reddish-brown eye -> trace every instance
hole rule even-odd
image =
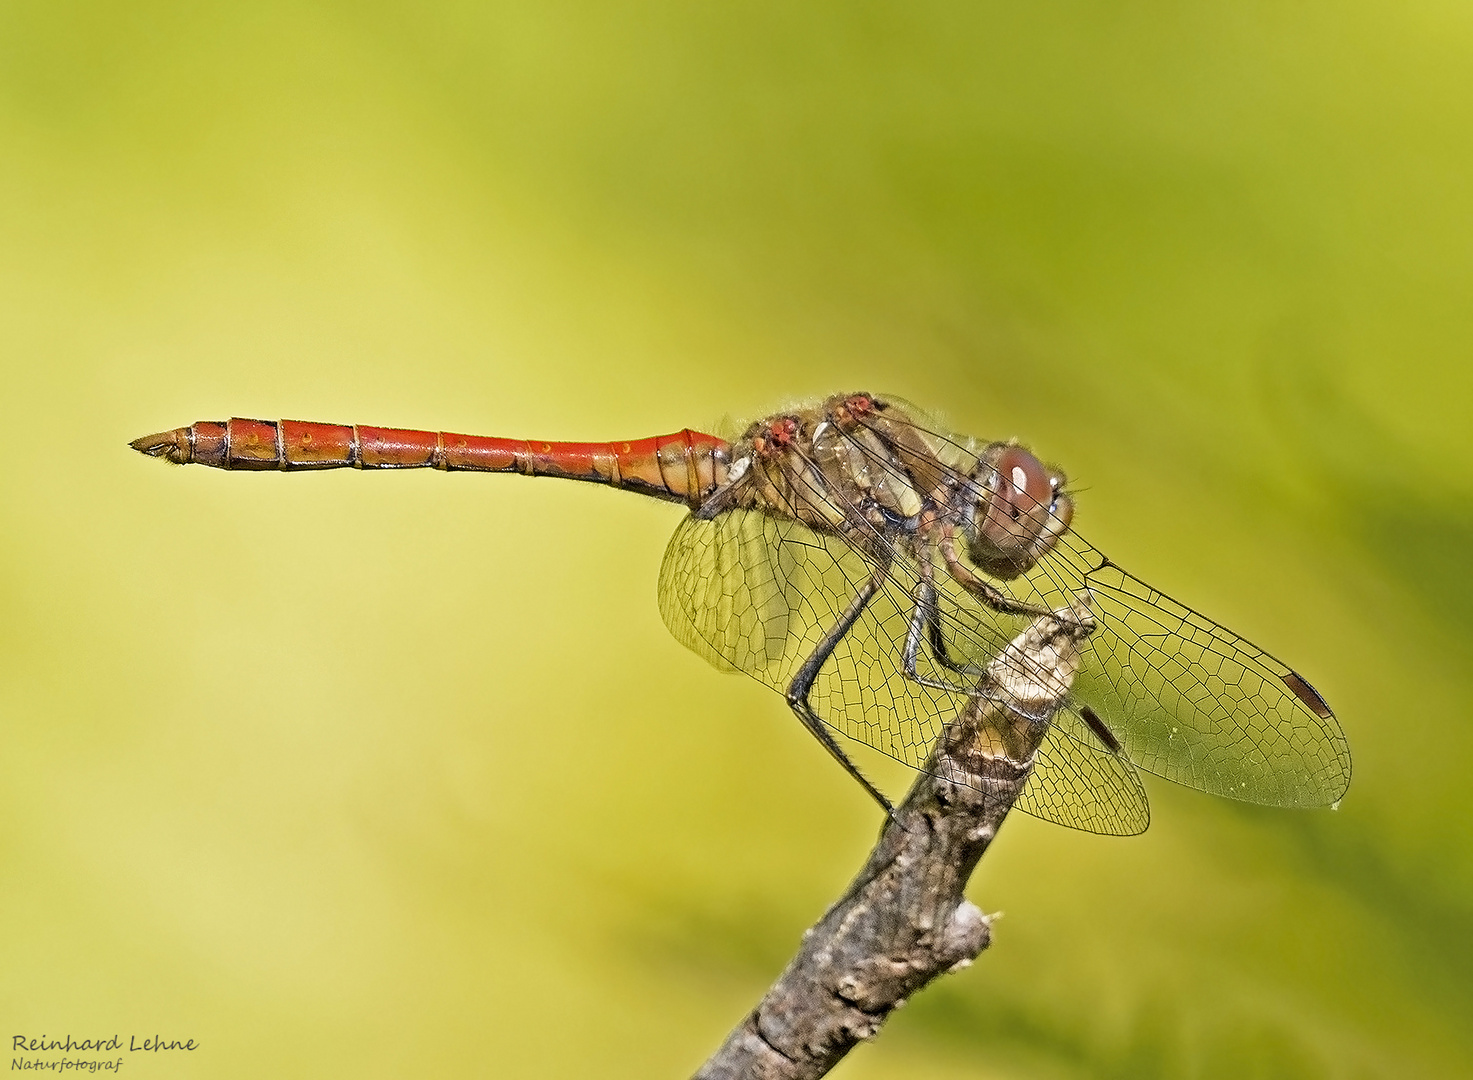
[[[1037,458],[1021,447],[1009,446],[999,455],[994,465],[997,474],[988,512],[981,526],[982,535],[1001,552],[1028,544],[1038,535],[1040,523],[1055,500],[1055,492],[1047,472]]]
[[[1073,510],[1072,501],[1064,491],[1065,477],[1059,470],[1046,468],[1030,452],[1016,445],[994,444],[983,456],[977,476],[980,489],[975,530],[970,539],[970,554],[980,569],[993,576],[1009,580],[1027,571],[1055,545],[1068,529]]]

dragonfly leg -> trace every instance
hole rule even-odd
[[[892,817],[894,810],[893,805],[860,771],[845,753],[809,703],[808,697],[819,672],[844,636],[848,634],[868,603],[878,592],[888,576],[888,564],[876,567],[839,619],[825,635],[797,672],[788,687],[785,696],[790,707],[804,726],[845,770]]]
[[[916,663],[922,637],[929,631],[929,643],[936,660],[944,667],[959,674],[980,676],[982,669],[955,663],[950,657],[941,629],[934,585],[928,574],[924,573],[916,592],[916,604],[909,623],[902,655],[902,669],[906,677],[919,685],[951,692],[967,694],[975,691],[966,687],[928,678],[919,674]]]
[[[932,568],[929,559],[923,559],[920,566],[921,582],[917,595],[917,611],[912,623],[912,631],[916,631],[916,619],[924,618],[928,641],[933,657],[941,666],[956,673],[972,677],[979,677],[985,669],[979,666],[953,660],[943,632],[936,592],[932,576]]]
[[[951,658],[949,648],[944,637],[933,590],[930,607],[925,613],[928,641],[934,659],[944,667],[959,674],[980,675],[982,669],[975,666],[959,663]]]
[[[905,668],[907,675],[915,679],[914,661],[918,651],[922,630],[926,629],[933,658],[944,668],[960,674],[974,673],[953,661],[942,633],[931,559],[928,552],[923,549],[918,552],[918,582],[915,594],[916,605],[908,629],[905,654]]]
[[[953,579],[965,589],[995,611],[1006,614],[1027,615],[1035,618],[1049,616],[1054,614],[1049,608],[1012,599],[995,586],[982,578],[961,562],[955,551],[953,538],[948,535],[941,539],[937,546]]]

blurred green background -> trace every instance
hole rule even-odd
[[[229,475],[144,461],[124,445],[144,433],[235,413],[573,439],[626,438],[757,415],[787,400],[861,387],[903,394],[977,436],[1022,438],[1076,480],[1080,531],[1127,567],[1289,660],[1337,706],[1355,753],[1355,781],[1339,813],[1255,811],[1151,781],[1155,823],[1142,839],[1110,841],[1015,817],[972,882],[972,896],[1007,917],[980,963],[923,993],[836,1075],[876,1077],[1429,1077],[1473,1074],[1472,708],[1473,388],[1473,10],[1456,3],[409,4],[266,1],[245,5],[0,0],[0,870],[0,1013],[6,1034],[156,1033],[199,1040],[195,1054],[128,1058],[134,1077],[686,1076],[740,1018],[861,861],[878,825],[875,809],[756,682],[716,673],[669,638],[655,609],[655,571],[680,509],[582,485],[445,474]]]

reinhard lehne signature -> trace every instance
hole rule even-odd
[[[162,1052],[193,1051],[200,1047],[194,1038],[172,1039],[156,1034],[149,1036],[130,1034],[125,1038],[118,1034],[75,1039],[69,1034],[63,1037],[22,1035],[12,1035],[12,1054],[29,1054],[64,1055],[60,1057],[12,1057],[11,1070],[47,1070],[60,1072],[77,1071],[81,1072],[118,1071],[124,1063],[125,1057],[101,1059],[64,1056],[74,1054],[111,1054],[116,1051],[157,1053]]]

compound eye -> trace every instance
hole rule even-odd
[[[1005,552],[1024,547],[1036,537],[1055,500],[1055,490],[1048,473],[1038,459],[1021,447],[1011,446],[1004,449],[995,461],[996,477],[987,513],[980,530],[983,536],[1000,551]]]

